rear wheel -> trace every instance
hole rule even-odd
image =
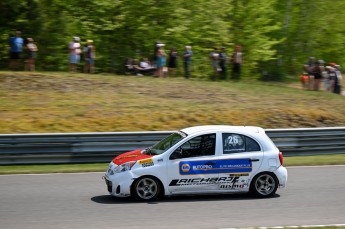
[[[276,177],[273,174],[269,173],[263,173],[256,175],[252,181],[250,188],[251,193],[255,195],[256,196],[265,198],[266,197],[270,197],[274,195],[278,187],[278,181]]]
[[[160,195],[161,191],[161,187],[160,183],[156,178],[150,177],[141,177],[143,178],[138,178],[134,183],[132,187],[132,191],[131,193],[134,198],[138,200],[145,200],[147,201],[157,199]]]

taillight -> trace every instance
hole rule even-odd
[[[281,165],[283,165],[284,161],[284,160],[282,152],[279,152],[279,160]]]

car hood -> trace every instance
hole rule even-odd
[[[120,165],[130,161],[137,161],[143,159],[150,158],[154,155],[147,155],[142,153],[142,149],[138,149],[140,150],[136,150],[124,153],[116,157],[112,160],[116,165]]]

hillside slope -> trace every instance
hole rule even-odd
[[[182,78],[168,78],[160,79],[149,77],[54,73],[0,72],[0,133],[93,132],[172,130],[194,125],[215,124],[244,125],[256,125],[265,128],[271,128],[345,126],[345,97],[324,92],[305,91],[282,84],[271,84],[259,82],[216,82],[193,80],[186,80]]]

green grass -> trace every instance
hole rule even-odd
[[[39,73],[17,72],[0,72],[0,133],[36,133],[91,132],[137,131],[166,130],[174,130],[196,125],[215,124],[242,125],[254,125],[266,128],[324,127],[345,126],[345,115],[344,97],[322,91],[318,92],[301,90],[298,83],[272,83],[253,81],[239,81],[215,82],[197,79],[186,80],[180,77],[158,79],[151,77],[124,76],[104,74],[95,75],[43,72]]]
[[[94,163],[90,164],[61,164],[53,165],[55,164],[49,165],[12,165],[0,166],[0,174],[33,174],[56,173],[67,173],[90,172],[105,172],[109,163]]]
[[[325,229],[345,229],[345,226],[320,226],[322,225],[318,226],[316,226],[310,225],[312,226],[308,226],[292,227],[290,226],[282,227],[282,229],[284,228],[289,229],[287,228],[300,229],[306,229],[304,228],[312,229],[316,229],[320,228]],[[273,227],[272,228],[270,227],[265,228],[268,229],[277,229]],[[255,229],[261,229],[259,228],[252,228]]]
[[[105,172],[109,163],[95,163],[91,164],[70,164],[48,165],[18,165],[0,166],[0,174],[29,174],[52,173],[64,173],[87,172]],[[288,157],[284,157],[284,166],[305,166],[328,165],[345,165],[345,154],[341,154],[337,155],[330,155],[310,156]]]

